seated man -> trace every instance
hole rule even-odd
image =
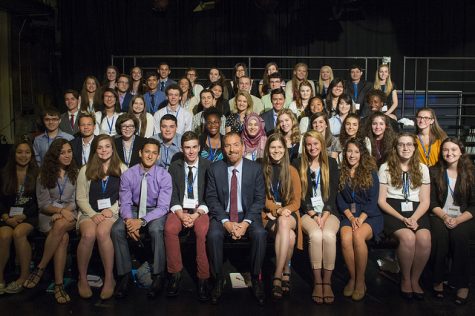
[[[206,184],[206,173],[211,163],[210,161],[199,157],[200,148],[198,135],[190,131],[184,134],[181,139],[181,145],[183,153],[183,157],[174,161],[169,168],[169,172],[172,178],[173,188],[171,203],[171,212],[168,216],[165,226],[165,241],[168,271],[172,276],[168,285],[167,296],[174,296],[178,295],[181,277],[181,272],[183,268],[182,259],[180,249],[180,244],[178,236],[182,229],[193,229],[196,237],[196,255],[198,286],[198,293],[200,301],[205,301],[209,299],[208,289],[209,269],[209,265],[206,250],[206,236],[209,226],[208,209],[204,200]]]
[[[74,136],[77,134],[78,130],[79,101],[79,93],[75,90],[69,89],[64,92],[63,97],[64,95],[64,101],[67,108],[67,112],[63,113],[60,118],[61,119],[59,128],[64,132]]]
[[[262,112],[265,112],[272,109],[271,91],[277,89],[281,88],[282,84],[282,79],[281,75],[277,72],[270,74],[269,77],[269,91],[264,92],[266,93],[266,94],[262,96],[261,100],[264,106],[264,111]],[[283,108],[288,108],[290,103],[285,103]]]
[[[145,81],[148,91],[144,95],[144,100],[146,104],[147,111],[153,115],[159,108],[160,104],[166,100],[165,93],[158,89],[158,81],[159,76],[157,72],[150,71],[146,75]]]
[[[159,141],[162,151],[162,153],[157,161],[157,165],[164,168],[168,170],[174,156],[181,151],[180,145],[181,139],[181,135],[177,133],[177,119],[174,115],[170,114],[165,114],[160,120],[159,133],[150,137]]]
[[[172,192],[172,184],[170,175],[166,170],[156,165],[160,150],[160,144],[156,139],[145,139],[139,154],[141,162],[132,167],[122,174],[120,186],[120,219],[115,222],[112,228],[111,236],[113,241],[116,260],[116,267],[120,280],[115,289],[115,297],[120,298],[126,297],[132,266],[127,237],[141,244],[140,233],[147,231],[150,236],[153,253],[153,268],[152,273],[153,283],[147,294],[151,298],[155,298],[162,289],[166,262],[163,232]]]
[[[266,134],[267,136],[271,135],[274,131],[277,124],[277,117],[279,113],[284,107],[286,101],[285,94],[284,90],[282,88],[278,88],[271,91],[270,96],[271,94],[272,109],[265,112],[260,115],[264,121]]]
[[[119,96],[119,100],[120,106],[122,112],[128,112],[129,110],[129,104],[133,96],[130,92],[130,78],[128,75],[124,74],[120,74],[117,79],[116,82],[116,90]]]
[[[70,141],[71,146],[73,150],[73,157],[78,167],[85,165],[88,161],[90,153],[91,145],[94,138],[95,118],[94,114],[87,112],[79,114],[78,120],[79,132],[79,135]]]
[[[242,157],[244,148],[243,141],[238,133],[230,132],[224,136],[224,147],[227,163],[221,160],[212,164],[208,172],[206,200],[211,218],[207,239],[207,244],[211,267],[211,271],[215,279],[215,284],[211,294],[212,304],[217,304],[222,293],[224,284],[223,263],[223,243],[225,235],[229,235],[235,240],[239,239],[247,233],[251,243],[251,273],[253,294],[261,305],[264,301],[264,292],[262,282],[260,278],[261,269],[265,254],[267,233],[262,224],[261,213],[265,203],[265,188],[262,167],[258,164]]]

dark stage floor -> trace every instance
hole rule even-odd
[[[67,290],[73,301],[67,305],[56,304],[53,295],[45,292],[48,281],[41,282],[39,288],[14,295],[3,294],[0,298],[0,316],[35,315],[92,315],[109,316],[132,315],[191,315],[195,316],[206,315],[242,315],[246,316],[257,315],[349,315],[353,316],[360,315],[372,316],[381,315],[475,315],[475,290],[472,286],[472,299],[466,306],[456,306],[453,302],[453,293],[447,296],[443,302],[437,301],[429,294],[429,282],[425,282],[426,299],[422,302],[402,300],[399,295],[399,287],[394,279],[398,275],[382,275],[375,261],[388,253],[381,251],[371,251],[367,275],[368,294],[363,302],[355,302],[342,296],[342,291],[347,279],[346,271],[341,260],[341,253],[338,257],[337,268],[333,276],[333,285],[336,296],[334,305],[315,305],[310,299],[312,281],[310,275],[310,271],[305,254],[297,254],[292,263],[292,294],[278,303],[268,299],[263,307],[259,306],[248,289],[232,289],[228,278],[224,294],[218,306],[214,306],[208,303],[201,303],[197,300],[194,282],[188,273],[184,272],[180,297],[168,298],[163,294],[155,300],[146,299],[146,290],[132,287],[127,298],[119,301],[114,299],[102,302],[99,298],[99,292],[95,291],[92,299],[86,300],[79,298],[75,283]],[[225,266],[226,272],[242,271],[243,257],[227,260]],[[270,285],[272,263],[270,259],[265,266],[266,283]],[[270,286],[267,286],[267,295],[270,296]],[[472,267],[475,260],[472,255]]]

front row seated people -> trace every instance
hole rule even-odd
[[[123,173],[120,179],[120,219],[113,224],[111,235],[115,252],[117,270],[120,280],[115,290],[115,297],[120,298],[126,297],[131,274],[132,264],[127,238],[131,239],[140,245],[141,241],[141,234],[146,232],[150,235],[153,254],[153,267],[152,274],[153,282],[147,294],[148,298],[155,298],[162,289],[166,264],[165,249],[163,233],[172,194],[172,184],[171,177],[167,170],[156,165],[160,152],[160,143],[155,139],[145,139],[139,152],[140,162]]]

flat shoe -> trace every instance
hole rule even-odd
[[[344,287],[343,294],[346,297],[351,297],[353,294],[354,290],[354,286],[351,286],[348,284]]]
[[[20,283],[19,285],[16,281],[12,281],[14,282],[9,283],[7,287],[4,289],[5,293],[14,294],[22,292],[24,288],[23,287]]]
[[[91,298],[93,294],[91,289],[88,285],[87,288],[83,288],[79,286],[79,282],[78,281],[77,285],[79,296],[84,299],[88,299]]]
[[[356,301],[360,301],[365,297],[366,293],[366,286],[365,286],[363,291],[361,292],[355,289],[353,292],[352,296],[352,300]]]

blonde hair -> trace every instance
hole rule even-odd
[[[393,87],[393,84],[391,79],[391,75],[390,68],[388,64],[381,64],[376,71],[374,86],[373,85],[374,89],[381,90],[381,80],[379,76],[379,70],[384,67],[388,68],[388,78],[386,79],[384,95],[385,93],[386,97],[388,97],[392,91]]]
[[[307,192],[308,186],[307,172],[310,164],[308,154],[306,148],[306,142],[307,138],[315,138],[321,144],[321,149],[319,157],[319,161],[321,174],[321,185],[323,200],[327,201],[330,194],[329,169],[329,161],[324,139],[322,134],[314,130],[310,130],[303,135],[303,141],[304,151],[301,157],[301,161],[299,173],[301,181],[302,194],[301,198],[304,200]]]
[[[276,127],[276,133],[280,134],[284,136],[285,136],[283,132],[281,131],[280,126],[279,120],[282,115],[286,115],[289,116],[292,122],[291,136],[290,138],[293,144],[300,142],[300,133],[298,121],[293,113],[290,109],[282,109],[279,113],[277,117],[277,123],[279,123]]]
[[[240,96],[244,96],[246,99],[248,105],[245,114],[247,115],[253,112],[253,101],[251,95],[246,91],[242,90],[238,90],[238,92],[236,93],[234,101],[235,105],[234,113],[238,113],[237,102],[238,97]]]
[[[331,67],[326,65],[324,67],[323,65],[320,69],[318,84],[318,90],[320,94],[322,93],[324,85],[324,83],[321,77],[321,74],[322,70],[329,70],[330,74],[329,82],[333,81],[334,77],[333,71]]]

